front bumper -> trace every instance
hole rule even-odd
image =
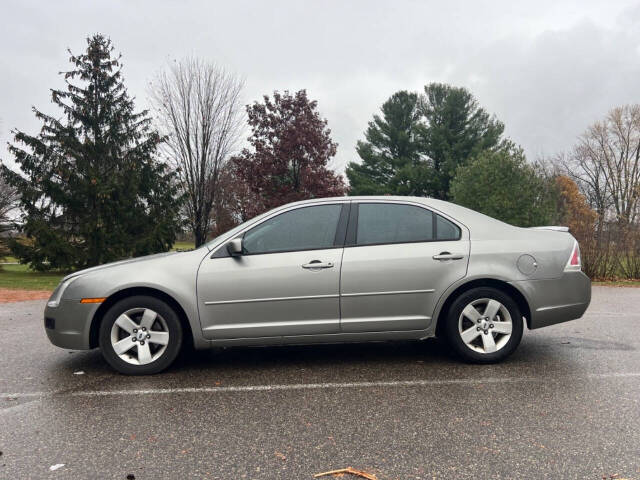
[[[535,329],[579,318],[583,315],[590,303],[591,297],[591,281],[582,271],[566,272],[560,277],[553,279],[517,281],[510,283],[523,293],[529,304],[531,312],[529,323],[529,329]]]
[[[45,324],[45,331],[51,343],[62,348],[78,350],[86,350],[91,348],[90,339],[91,322],[97,309],[99,308],[99,304],[83,304],[78,300],[62,300],[58,307],[46,307],[44,312]]]

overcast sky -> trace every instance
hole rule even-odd
[[[85,48],[85,36],[98,32],[110,36],[116,48],[123,54],[125,83],[140,107],[147,107],[147,84],[169,59],[193,55],[217,62],[245,77],[244,102],[250,102],[275,89],[307,89],[310,97],[317,100],[320,112],[328,120],[334,140],[340,143],[334,165],[341,172],[345,164],[358,158],[354,148],[372,116],[392,93],[401,89],[419,91],[428,82],[439,81],[469,88],[483,106],[506,124],[506,134],[524,147],[529,159],[566,150],[589,124],[601,117],[613,106],[640,101],[640,2],[622,1],[443,1],[219,1],[2,1],[0,14],[0,158],[12,163],[5,149],[12,127],[35,133],[40,127],[30,110],[32,105],[49,113],[57,113],[50,103],[49,89],[63,84],[57,72],[69,69],[67,47],[78,53]]]

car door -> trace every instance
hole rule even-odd
[[[335,333],[339,331],[339,279],[344,238],[347,224],[349,202],[297,207],[271,216],[242,234],[242,256],[229,256],[224,245],[210,258],[205,259],[199,269],[197,283],[199,310],[204,336],[210,339],[252,338]]]
[[[341,332],[361,332],[423,330],[429,325],[437,300],[449,285],[466,274],[469,252],[469,236],[466,228],[418,204],[391,202],[353,202],[342,263],[341,284]]]

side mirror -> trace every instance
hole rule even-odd
[[[242,254],[242,238],[235,238],[230,241],[227,245],[227,250],[229,254],[233,257],[241,256]]]

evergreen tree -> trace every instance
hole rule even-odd
[[[350,184],[350,193],[354,195],[365,194],[387,194],[429,196],[442,199],[450,199],[449,186],[458,166],[463,165],[472,157],[485,150],[495,150],[505,145],[502,136],[504,125],[491,116],[479,106],[472,94],[465,89],[442,84],[433,83],[426,86],[422,96],[404,91],[396,92],[382,105],[382,117],[376,115],[365,131],[365,142],[358,142],[357,151],[362,161],[349,163],[346,171]]]
[[[158,147],[163,140],[151,126],[151,121],[146,111],[135,112],[133,100],[128,96],[122,79],[120,57],[114,57],[111,41],[99,34],[87,39],[88,46],[85,53],[76,56],[70,52],[71,71],[64,73],[66,90],[52,90],[52,101],[64,113],[60,119],[34,109],[35,116],[44,124],[39,134],[32,136],[20,131],[14,131],[14,143],[8,146],[23,174],[17,173],[2,165],[3,176],[20,192],[21,230],[26,239],[12,242],[11,248],[20,261],[40,270],[53,269],[68,270],[91,266],[127,257],[168,250],[173,244],[179,224],[177,191],[173,174],[155,158]]]
[[[424,154],[431,160],[430,195],[436,198],[447,200],[450,198],[449,190],[451,181],[460,165],[464,165],[471,158],[486,150],[494,150],[504,145],[501,137],[504,131],[504,125],[479,106],[473,95],[466,89],[438,83],[431,83],[425,87],[425,92],[421,104],[421,111],[425,124],[420,128],[424,147]]]
[[[399,91],[392,95],[382,106],[382,117],[375,114],[365,133],[365,141],[359,141],[356,150],[363,163],[351,162],[347,167],[346,172],[350,185],[350,194],[355,195],[395,194],[416,195],[425,195],[424,175],[426,164],[420,151],[421,147],[417,134],[420,118],[417,94],[404,91]]]

